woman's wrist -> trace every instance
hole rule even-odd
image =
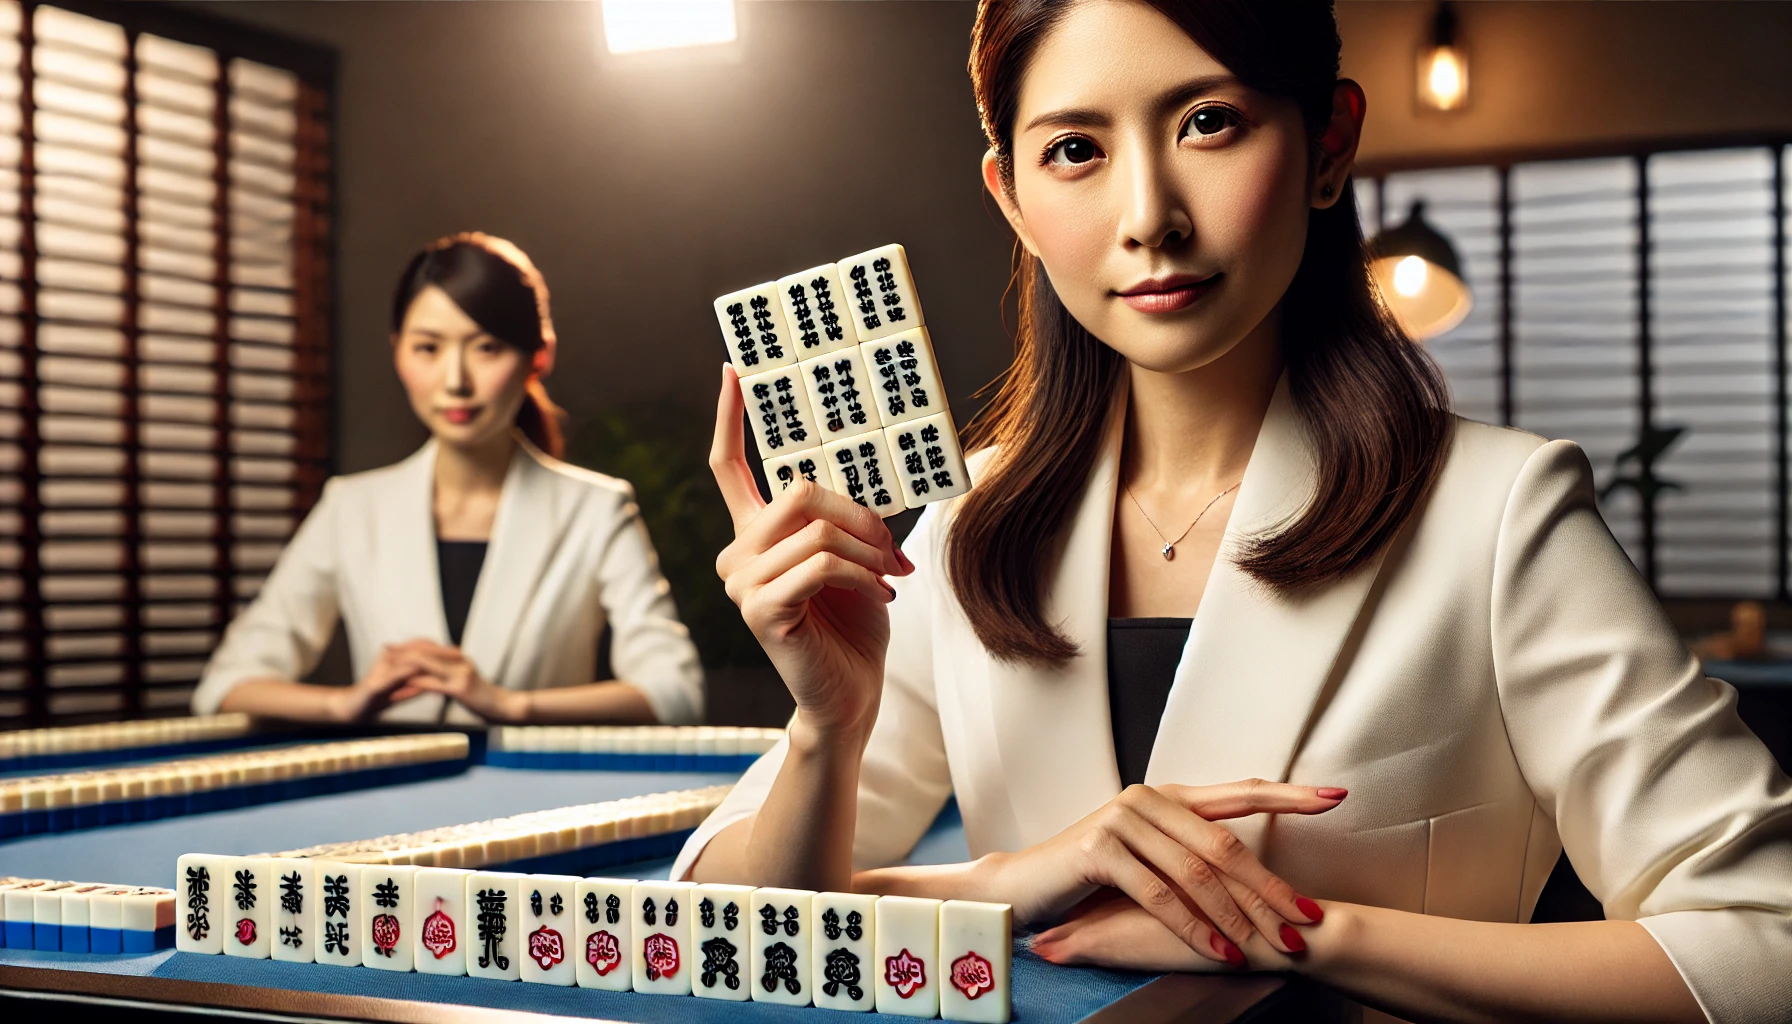
[[[502,724],[522,725],[532,721],[534,714],[534,704],[531,691],[512,690],[500,688],[498,704]]]
[[[861,755],[869,738],[872,720],[840,722],[830,719],[819,719],[799,708],[787,732],[791,753],[809,757],[849,756],[855,759]]]
[[[1354,904],[1329,901],[1319,901],[1325,916],[1318,925],[1298,927],[1298,931],[1308,947],[1305,952],[1293,958],[1289,969],[1322,980],[1362,964],[1364,951],[1370,941],[1366,931],[1372,926],[1364,907]]]

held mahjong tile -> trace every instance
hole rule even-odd
[[[798,368],[791,366],[740,379],[740,384],[747,412],[762,459],[821,446],[822,442]]]
[[[811,957],[813,891],[777,888],[755,888],[751,898],[751,997],[756,1001],[794,1005],[807,1005],[812,1001],[813,981]]]
[[[272,868],[275,888],[272,909],[271,959],[279,961],[309,963],[314,961],[319,938],[317,924],[319,899],[315,867],[311,861],[301,858],[281,858],[273,861]]]
[[[744,1002],[751,997],[749,918],[753,886],[699,883],[692,891],[696,915],[693,927],[693,993],[700,997]]]
[[[880,429],[882,425],[876,406],[878,398],[858,348],[852,347],[799,363],[799,368],[821,439],[825,442]]]
[[[173,891],[154,887],[138,887],[123,896],[120,907],[120,952],[127,954],[147,953],[174,946],[177,911],[177,897]]]
[[[415,913],[415,878],[418,868],[410,865],[365,865],[362,870],[358,892],[362,914],[357,930],[361,947],[363,967],[409,973],[415,964],[414,944],[409,933]]]
[[[183,952],[221,954],[223,933],[229,927],[226,894],[229,886],[221,879],[221,867],[228,858],[213,855],[187,854],[177,859],[175,890],[179,895],[180,927],[177,932],[176,948]]]
[[[742,377],[794,363],[798,355],[773,281],[722,296],[715,300],[714,307],[735,368]]]
[[[847,321],[850,316],[840,306],[846,293],[836,264],[830,263],[781,278],[775,283],[798,359],[803,360],[857,344],[857,334]]]
[[[918,328],[860,346],[860,352],[868,374],[874,403],[882,423],[885,427],[946,411],[947,403],[945,392],[941,384],[929,334],[925,328]]]
[[[690,995],[690,945],[692,933],[691,882],[636,882],[632,888],[630,902],[633,919],[632,969],[635,991],[655,994]]]
[[[580,878],[566,875],[528,875],[523,884],[526,896],[520,916],[523,935],[520,940],[522,948],[521,981],[571,987],[575,982],[577,905],[575,889]]]
[[[883,433],[893,460],[891,471],[903,501],[910,509],[965,493],[972,487],[949,411],[937,415],[887,428]]]
[[[832,480],[823,463],[823,452],[819,449],[808,449],[764,460],[765,475],[775,497],[785,491],[799,479],[805,479],[827,490],[833,490]]]
[[[508,872],[476,872],[467,879],[466,900],[472,935],[466,946],[467,975],[502,980],[519,980],[521,944],[519,936],[519,904],[523,899],[527,876]]]
[[[939,961],[944,980],[940,987],[940,1014],[947,1019],[982,1024],[1006,1024],[1010,1019],[1010,973],[1012,954],[1012,911],[1010,905],[954,900],[943,902],[939,915]]]
[[[577,914],[575,925],[575,980],[580,987],[629,992],[633,987],[631,957],[633,915],[629,908],[633,882],[619,879],[585,878],[575,884],[574,891]]]
[[[906,509],[886,438],[880,432],[859,435],[828,443],[821,451],[832,482],[831,489],[848,497],[882,517],[888,517]]]
[[[315,863],[315,880],[318,895],[316,943],[313,950],[315,963],[357,968],[363,964],[360,933],[362,905],[359,889],[364,865],[333,861],[320,861]]]
[[[839,261],[837,265],[841,280],[847,291],[847,306],[860,342],[868,342],[921,326],[924,321],[904,249],[901,245],[891,244]]]
[[[222,950],[225,955],[265,959],[271,954],[269,938],[275,889],[271,862],[268,858],[230,857],[223,861],[222,905],[226,910],[227,929],[223,935]]]
[[[813,898],[813,921],[812,976],[815,980],[814,1004],[819,1007],[838,1010],[869,1011],[875,1007],[875,995],[872,986],[876,896],[823,892]]]
[[[467,932],[467,882],[473,873],[469,870],[439,867],[419,869],[412,880],[412,960],[416,972],[459,977],[467,973],[467,957],[463,946]]]
[[[877,1012],[881,1013],[930,1018],[939,1014],[938,918],[941,900],[883,895],[876,903],[876,930],[873,955],[876,972],[873,979]]]

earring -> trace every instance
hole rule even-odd
[[[1330,199],[1333,193],[1333,189],[1330,185],[1322,186],[1321,193],[1321,197],[1325,199]]]

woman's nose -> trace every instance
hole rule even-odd
[[[471,380],[467,369],[464,349],[459,346],[450,346],[447,355],[445,371],[445,387],[450,395],[467,395],[471,393]]]
[[[1130,162],[1130,173],[1123,176],[1122,213],[1119,226],[1122,245],[1157,248],[1188,240],[1192,235],[1192,221],[1179,190],[1169,179],[1163,162],[1148,155],[1141,155]]]

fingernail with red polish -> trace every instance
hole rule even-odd
[[[1348,790],[1343,788],[1329,788],[1320,788],[1316,790],[1316,795],[1322,799],[1333,800],[1343,800],[1348,794]]]
[[[1245,962],[1244,954],[1237,946],[1223,936],[1214,932],[1211,936],[1211,944],[1217,954],[1221,956],[1232,966],[1242,966]]]
[[[1322,921],[1324,914],[1323,910],[1316,902],[1304,897],[1297,897],[1296,904],[1298,909],[1315,923]]]
[[[1279,934],[1284,944],[1292,952],[1297,953],[1306,951],[1306,944],[1300,935],[1290,926],[1286,924],[1282,924],[1279,929]]]

